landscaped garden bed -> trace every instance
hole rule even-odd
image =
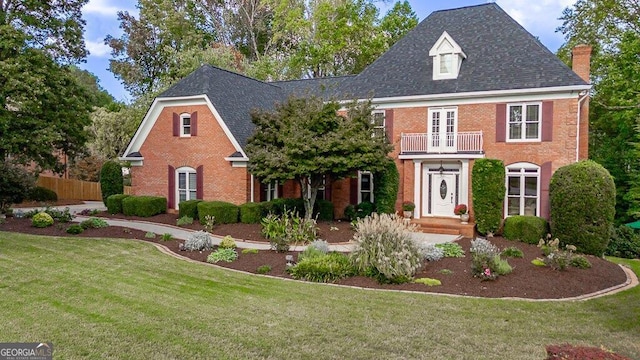
[[[516,297],[537,299],[574,297],[606,289],[624,283],[626,279],[624,272],[619,266],[600,258],[592,256],[586,257],[592,266],[588,269],[569,267],[563,272],[547,267],[534,266],[531,261],[542,256],[540,247],[496,237],[489,240],[501,250],[510,247],[516,247],[523,251],[523,258],[507,258],[513,269],[511,273],[491,281],[484,281],[471,275],[471,239],[463,239],[458,242],[466,256],[457,258],[444,258],[438,261],[428,262],[417,271],[414,278],[428,278],[440,280],[441,286],[429,286],[419,283],[389,284],[381,284],[371,277],[353,276],[335,282],[339,284],[371,288],[418,291],[487,297]],[[0,231],[20,232],[39,235],[137,239],[161,244],[177,254],[199,261],[205,261],[212,251],[180,251],[179,247],[184,241],[175,239],[163,240],[162,234],[156,234],[154,238],[142,231],[112,226],[101,228],[89,228],[79,235],[69,235],[66,231],[69,224],[56,223],[55,225],[43,228],[32,227],[31,219],[8,218],[4,224],[0,225]],[[238,248],[238,258],[232,262],[218,262],[216,265],[257,274],[260,267],[267,275],[291,278],[286,269],[286,256],[291,254],[296,261],[299,254],[295,252],[278,253],[274,251],[260,251],[256,253],[244,253]],[[242,224],[227,224],[214,227],[215,235],[230,235],[237,238],[259,241],[260,225]],[[354,235],[348,223],[343,222],[319,223],[321,238],[330,243],[342,242]],[[143,219],[147,221],[174,225],[178,217],[169,213]],[[197,229],[201,226],[193,224],[188,226]],[[118,216],[122,218],[133,219],[133,217]]]

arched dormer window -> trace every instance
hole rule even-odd
[[[431,49],[430,48],[429,54],[433,59],[433,80],[454,79],[458,77],[459,72],[462,62],[466,57],[460,46],[456,43],[450,35],[445,31]]]

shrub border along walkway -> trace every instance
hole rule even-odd
[[[515,297],[505,297],[496,299],[509,300],[515,300],[535,302],[548,301],[581,301],[593,299],[617,293],[634,287],[639,284],[638,276],[629,268],[623,265],[619,265],[625,273],[627,279],[624,283],[592,293],[569,298],[555,299],[534,299]],[[127,227],[139,230],[157,233],[171,233],[174,238],[186,240],[190,234],[195,231],[164,224],[159,224],[150,222],[129,220],[111,219],[104,218],[110,226],[116,226]],[[280,280],[295,281],[299,280],[273,276],[256,274],[220,266],[213,264],[197,261],[173,252],[167,247],[161,244],[151,243],[161,252],[165,254],[184,261],[211,266],[218,268],[251,275],[263,276]],[[364,290],[427,294],[432,295],[439,295],[453,297],[485,299],[482,297],[442,293],[420,292],[406,290],[376,289],[326,283],[318,283],[322,285],[345,287]],[[249,248],[261,250],[271,250],[270,244],[245,241],[240,239],[236,239],[239,248]],[[330,251],[349,252],[353,246],[348,244],[330,244]],[[212,235],[214,245],[218,245],[222,239],[219,235]],[[303,251],[307,246],[293,246],[292,251]],[[83,221],[90,217],[77,216],[73,221]],[[150,242],[142,240],[135,240],[141,242],[150,243]]]

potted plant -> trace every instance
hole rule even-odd
[[[404,217],[407,218],[411,218],[413,214],[413,210],[415,209],[415,205],[413,202],[409,201],[405,201],[402,205],[403,213]]]
[[[469,219],[468,209],[466,204],[458,204],[454,209],[454,214],[459,215],[461,220],[462,225],[463,224],[467,224]]]

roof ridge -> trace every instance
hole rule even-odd
[[[427,16],[428,17],[435,13],[453,11],[470,8],[486,6],[494,6],[501,9],[500,7],[497,3],[493,2],[489,2],[485,3],[480,4],[463,6],[455,8],[436,10],[434,11]]]
[[[226,69],[210,64],[202,64],[201,68],[204,67],[208,67],[222,71],[226,72],[230,74],[239,76],[256,82],[274,87],[279,88],[279,87],[268,82],[263,81],[246,75],[244,74]]]
[[[278,80],[274,81],[268,82],[269,84],[278,83],[290,82],[305,81],[321,80],[336,79],[344,78],[353,77],[357,76],[357,74],[348,74],[350,75],[331,76],[315,78],[301,79]]]

